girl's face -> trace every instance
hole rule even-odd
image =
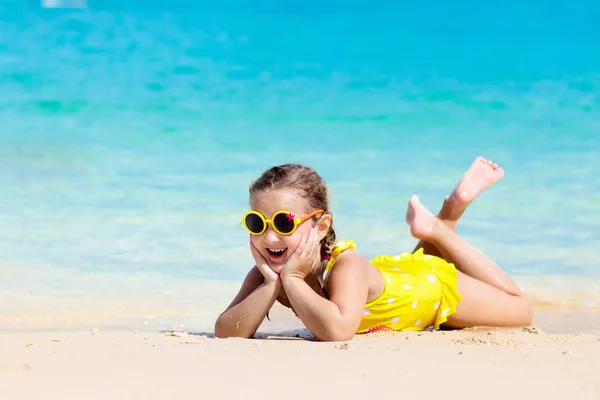
[[[311,218],[300,224],[292,234],[288,235],[281,235],[274,230],[271,222],[268,223],[266,231],[260,235],[250,235],[251,242],[265,259],[272,270],[279,274],[286,262],[296,249],[301,241],[303,235],[308,235],[315,224],[314,220]],[[295,217],[302,217],[315,210],[308,209],[307,201],[302,198],[293,189],[280,189],[276,190],[267,190],[256,193],[251,200],[251,209],[260,213],[267,219],[271,219],[274,213],[281,210],[290,211]]]

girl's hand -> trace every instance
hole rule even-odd
[[[310,234],[303,236],[297,248],[287,261],[281,273],[282,277],[297,277],[303,280],[317,267],[320,261],[320,242],[317,234],[318,230],[316,227],[311,229]]]
[[[279,286],[281,285],[280,275],[274,272],[269,266],[264,258],[250,240],[250,249],[255,262],[258,269],[264,277],[265,283],[273,283]]]

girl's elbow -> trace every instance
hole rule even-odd
[[[327,334],[317,339],[321,340],[319,341],[328,342],[338,342],[347,341],[351,340],[354,336],[354,334]]]
[[[354,335],[355,334],[342,334],[344,335],[339,335],[332,337],[331,342],[338,342],[349,341],[353,339]]]
[[[233,337],[242,337],[246,338],[251,336],[243,335],[238,331],[231,326],[231,324],[227,323],[228,318],[224,318],[220,316],[215,323],[214,329],[215,337],[223,339]]]
[[[227,330],[223,322],[220,317],[219,317],[215,323],[214,329],[215,337],[218,338],[226,338],[230,336],[227,334]]]
[[[534,313],[535,315],[534,309],[531,303],[530,303],[528,299],[524,299],[526,303],[524,307],[525,308],[524,317],[524,321],[526,326],[528,326],[532,324],[534,317]]]
[[[332,342],[349,341],[354,337],[355,333],[355,329],[331,329],[322,333],[318,336],[316,338],[321,341],[326,342]]]

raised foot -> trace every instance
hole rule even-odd
[[[477,157],[462,178],[452,193],[450,197],[462,204],[467,205],[473,201],[476,197],[489,187],[500,180],[504,175],[504,170],[495,163],[482,157]]]
[[[406,221],[410,226],[411,230],[411,234],[414,238],[426,240],[432,237],[435,228],[441,222],[423,205],[422,205],[416,195],[412,195],[409,201],[406,217]]]

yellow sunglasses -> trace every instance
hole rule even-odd
[[[283,235],[291,235],[301,223],[316,215],[326,211],[320,209],[301,217],[296,217],[290,211],[281,210],[274,213],[270,219],[266,219],[263,215],[255,211],[249,211],[242,217],[242,223],[249,232],[254,235],[261,235],[266,231],[268,222],[270,222],[277,233]]]

